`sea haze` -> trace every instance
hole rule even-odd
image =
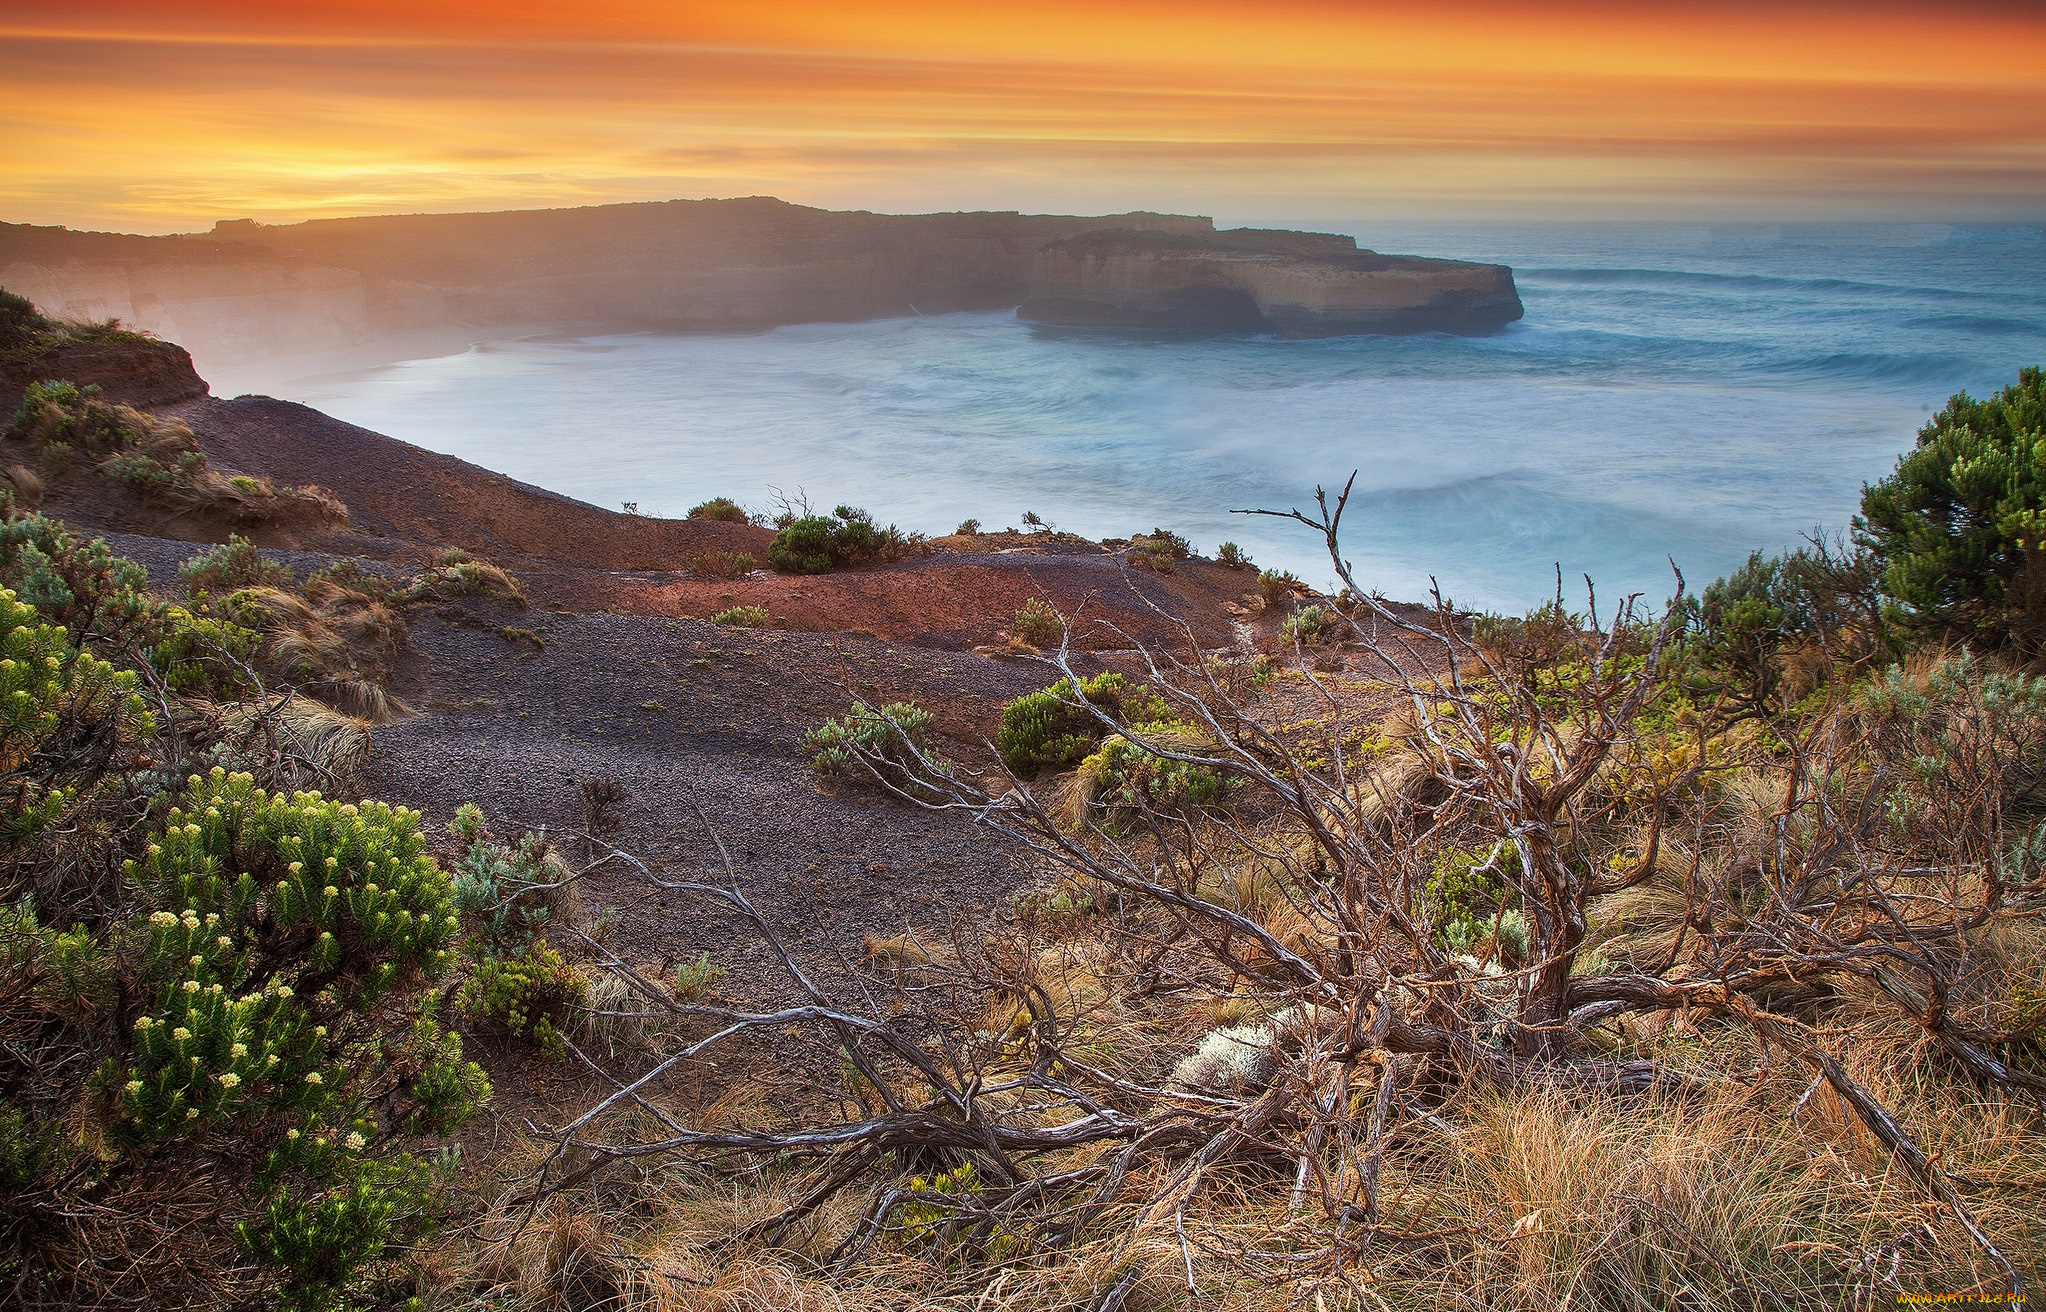
[[[1177,339],[1035,328],[1004,312],[797,327],[747,335],[637,335],[483,344],[466,353],[276,388],[339,417],[597,504],[675,515],[716,494],[765,509],[779,490],[827,508],[845,501],[931,534],[972,516],[997,529],[1033,510],[1057,526],[1098,538],[1172,527],[1209,552],[1225,538],[1316,583],[1332,576],[1318,537],[1298,527],[1228,511],[1310,505],[1315,486],[1358,476],[1343,540],[1360,582],[1400,598],[1423,596],[1432,576],[1458,604],[1519,611],[1554,593],[1558,568],[1576,600],[1589,573],[1603,599],[1638,590],[1658,602],[1672,591],[1671,559],[1697,588],[1759,549],[1778,550],[1819,526],[1846,528],[1865,482],[1885,476],[1926,418],[1954,391],[1990,392],[2046,357],[2046,243],[2039,228],[1550,226],[1348,227],[1324,223],[1381,250],[1503,261],[1515,267],[1527,319],[1489,338]]]

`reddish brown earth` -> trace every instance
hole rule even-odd
[[[136,406],[160,406],[204,396],[209,386],[196,372],[189,352],[169,342],[129,340],[81,343],[65,346],[32,358],[0,362],[0,418],[12,415],[30,383],[55,379],[99,387],[109,400]]]
[[[764,605],[782,629],[866,632],[888,639],[956,649],[999,643],[1016,610],[1033,596],[1083,620],[1082,646],[1099,649],[1170,640],[1177,629],[1170,616],[1185,616],[1205,646],[1227,645],[1233,639],[1222,605],[1245,599],[1256,581],[1248,572],[1190,561],[1170,575],[1127,569],[1119,552],[1053,536],[1001,535],[942,539],[931,553],[888,565],[804,577],[760,571],[734,581],[701,577],[688,570],[691,557],[718,551],[744,551],[765,564],[772,531],[717,521],[664,520],[601,509],[328,417],[308,407],[264,398],[198,401],[169,409],[192,425],[209,457],[225,468],[266,474],[281,482],[323,485],[351,508],[346,531],[273,535],[273,543],[404,561],[455,545],[511,567],[532,589],[536,606],[545,609],[707,617],[733,606]]]

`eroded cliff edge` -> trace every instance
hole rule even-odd
[[[1500,265],[1382,254],[1357,248],[1353,238],[1331,234],[1241,229],[1210,233],[1124,230],[1090,232],[1044,246],[1035,257],[1029,294],[1018,312],[1024,319],[1047,324],[1171,331],[1260,332],[1289,337],[1426,332],[1482,333],[1495,331],[1524,315],[1510,268]]]

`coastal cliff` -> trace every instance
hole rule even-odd
[[[456,346],[479,337],[538,331],[726,330],[1013,307],[1026,297],[1039,247],[1105,227],[1201,235],[1213,227],[1206,218],[1136,213],[1111,216],[1024,215],[1010,212],[897,215],[819,210],[764,198],[615,205],[564,210],[320,220],[280,227],[230,220],[203,234],[145,237],[0,223],[0,284],[62,319],[113,319],[185,344],[208,372],[279,355],[326,356],[434,334]]]
[[[1154,231],[1099,231],[1048,244],[1035,257],[1029,295],[1018,312],[1024,319],[1047,324],[1178,331],[1265,332],[1287,337],[1440,331],[1472,334],[1494,331],[1524,314],[1510,269],[1505,266],[1382,254],[1356,248],[1353,238],[1330,234],[1241,229],[1208,234]]]

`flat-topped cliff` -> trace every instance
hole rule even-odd
[[[1293,337],[1436,331],[1472,333],[1493,331],[1523,316],[1511,270],[1506,266],[1383,254],[1357,248],[1353,238],[1332,234],[1240,229],[1213,233],[1126,230],[1092,232],[1046,245],[1035,257],[1029,294],[1019,312],[1024,319],[1051,324],[1161,330],[1264,332]]]
[[[1025,317],[1046,322],[1316,335],[1436,329],[1484,332],[1521,315],[1507,268],[1377,255],[1338,235],[1237,230],[1217,233],[1210,218],[1146,213],[1075,217],[998,212],[898,215],[820,210],[763,197],[496,213],[367,217],[271,226],[237,219],[203,234],[144,237],[0,223],[0,284],[64,319],[112,319],[185,345],[205,372],[239,373],[251,362],[292,355],[329,367],[457,350],[475,340],[538,332],[723,331],[1023,306]]]
[[[142,237],[0,223],[0,284],[64,319],[116,319],[186,345],[206,370],[264,357],[343,352],[407,334],[491,335],[514,331],[728,330],[1010,307],[1025,299],[1039,247],[1103,227],[1203,234],[1213,229],[1210,219],[1173,215],[1057,216],[1001,212],[898,215],[818,210],[764,197],[497,213],[352,218],[273,226],[232,220],[204,234]]]

